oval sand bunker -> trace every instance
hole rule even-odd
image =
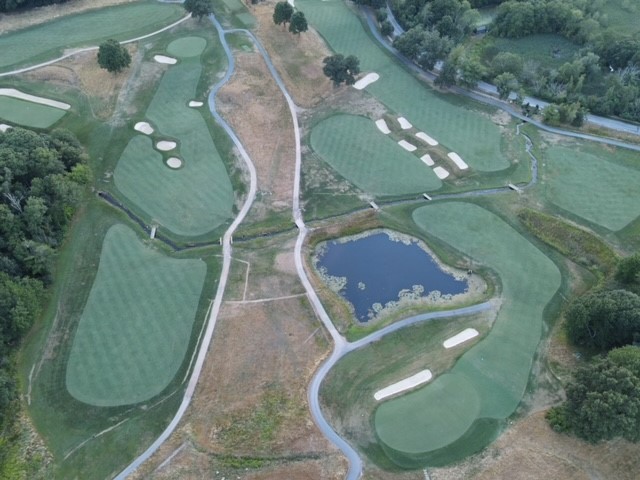
[[[135,130],[147,135],[153,134],[154,130],[149,123],[145,122],[139,122],[135,124],[134,129]]]
[[[157,63],[173,65],[177,63],[177,60],[174,58],[162,55],[156,55],[155,54],[154,59]]]
[[[200,37],[185,37],[173,41],[168,45],[167,50],[169,54],[179,57],[191,57],[200,55],[204,50],[207,43],[205,39]]]
[[[170,141],[160,141],[156,144],[156,148],[161,151],[167,151],[172,150],[177,146],[176,142]]]
[[[175,169],[179,168],[182,166],[182,162],[179,158],[175,157],[170,157],[167,161],[166,163],[170,168]]]

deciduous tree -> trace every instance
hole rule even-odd
[[[332,80],[335,86],[339,86],[343,82],[349,85],[355,84],[355,75],[360,74],[359,63],[359,59],[352,55],[345,57],[341,54],[337,54],[332,56],[326,57],[323,61],[324,65],[323,70],[324,74]]]
[[[286,1],[283,1],[276,3],[273,15],[273,20],[275,24],[279,25],[281,24],[286,25],[286,23],[290,22],[294,11],[293,7]]]
[[[211,0],[185,0],[183,6],[187,12],[191,13],[192,15],[200,20],[205,16],[207,16],[213,13],[213,6]]]
[[[131,62],[131,56],[125,47],[120,44],[117,40],[109,39],[100,45],[97,56],[97,60],[100,67],[112,73],[118,73],[129,66]]]
[[[289,31],[294,34],[299,34],[308,30],[308,25],[307,21],[303,12],[297,10],[291,17],[289,27]]]

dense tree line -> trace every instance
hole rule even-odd
[[[17,397],[17,392],[14,371],[13,353],[39,313],[45,287],[50,281],[53,257],[78,204],[84,185],[90,181],[90,173],[82,147],[72,134],[63,130],[55,130],[49,134],[39,134],[22,128],[12,128],[0,134],[0,447],[10,434],[12,423],[11,406]],[[0,448],[0,465],[4,451]]]
[[[9,12],[19,10],[24,10],[37,7],[54,4],[61,3],[66,3],[68,0],[0,0],[0,12]]]

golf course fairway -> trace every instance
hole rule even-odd
[[[463,355],[450,372],[442,375],[421,389],[383,403],[375,412],[375,429],[384,451],[394,463],[406,468],[447,464],[479,450],[495,438],[503,421],[513,413],[523,396],[536,350],[541,337],[544,310],[560,286],[560,271],[547,257],[496,215],[474,204],[458,202],[451,202],[422,207],[414,211],[413,218],[419,228],[465,254],[478,263],[489,267],[500,277],[502,285],[502,304],[494,325],[487,337]]]

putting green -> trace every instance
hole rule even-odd
[[[172,41],[167,48],[167,52],[171,55],[178,57],[188,57],[199,56],[204,50],[207,43],[205,39],[200,37],[185,37]]]
[[[5,120],[11,123],[36,128],[48,128],[59,120],[65,115],[66,111],[61,109],[6,96],[0,96],[0,120]]]
[[[231,183],[224,164],[211,137],[209,130],[200,112],[186,105],[194,98],[202,70],[199,57],[190,57],[169,68],[162,79],[158,89],[147,110],[147,118],[156,128],[156,135],[179,140],[179,148],[168,153],[183,160],[181,169],[171,169],[164,162],[161,155],[153,149],[151,138],[138,134],[129,143],[122,154],[114,173],[115,185],[125,197],[147,213],[150,221],[158,222],[180,236],[195,236],[205,234],[220,225],[232,216],[232,207],[234,199]]]
[[[359,58],[362,72],[377,72],[381,78],[366,88],[371,93],[397,114],[405,117],[418,129],[424,131],[451,150],[457,152],[472,169],[483,171],[497,171],[508,167],[510,162],[501,151],[501,129],[492,122],[488,115],[472,108],[472,103],[463,99],[444,97],[417,80],[377,45],[365,31],[359,20],[342,0],[297,0],[296,7],[303,10],[309,22],[317,29],[335,51],[346,55],[353,54]]]
[[[580,149],[560,146],[551,146],[545,152],[547,166],[545,171],[546,181],[543,186],[550,201],[560,207],[589,221],[613,231],[620,230],[640,215],[640,170],[631,168],[617,164],[612,161],[615,155],[601,147],[594,147],[588,152]]]
[[[378,195],[395,195],[431,191],[440,188],[442,184],[431,168],[425,165],[419,158],[405,150],[394,141],[379,131],[373,121],[364,117],[349,115],[335,115],[323,121],[314,127],[311,133],[311,147],[339,173],[367,193]]]
[[[181,5],[163,3],[153,0],[138,2],[91,10],[80,14],[62,17],[43,24],[9,33],[0,36],[0,69],[9,71],[9,67],[28,63],[33,64],[61,54],[66,48],[94,46],[109,38],[124,40],[150,33],[184,17],[184,10]]]
[[[98,271],[74,337],[66,373],[67,390],[80,401],[98,406],[117,406],[145,401],[161,392],[173,379],[185,356],[206,272],[205,262],[192,259],[182,260],[170,258],[143,244],[133,231],[124,225],[115,225],[109,229],[104,240]]]
[[[496,215],[473,204],[454,202],[431,205],[417,209],[412,216],[421,229],[447,243],[480,263],[493,269],[502,280],[502,305],[492,330],[486,338],[462,356],[450,372],[437,378],[430,384],[408,395],[383,403],[375,412],[375,428],[384,450],[394,462],[401,466],[414,468],[421,465],[428,465],[435,457],[444,458],[451,462],[471,453],[466,442],[458,442],[470,431],[484,442],[474,442],[474,450],[482,448],[494,438],[502,420],[511,415],[522,398],[529,376],[532,363],[542,332],[543,310],[560,286],[560,274],[556,266],[530,243]]]

